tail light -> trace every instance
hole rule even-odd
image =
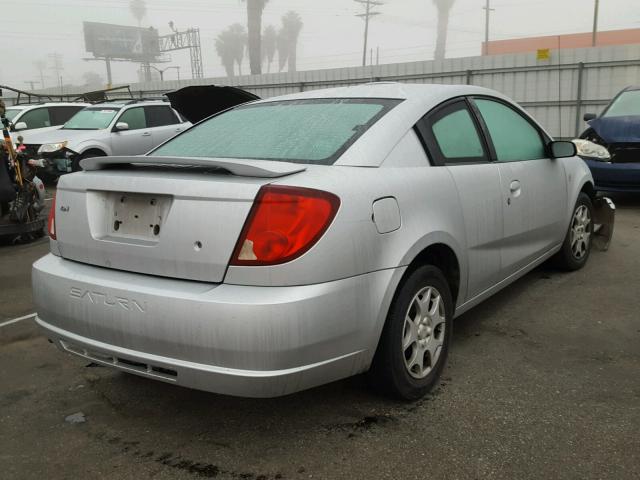
[[[48,234],[51,239],[56,240],[56,227],[55,220],[56,200],[56,196],[54,192],[52,203],[49,211],[47,227]]]
[[[237,266],[254,265],[274,265],[284,263],[299,257],[306,252],[320,239],[335,217],[341,201],[336,195],[323,191],[296,187],[267,185],[261,188],[258,194],[241,233],[230,263]]]

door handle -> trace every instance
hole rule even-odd
[[[181,132],[181,128],[178,128],[174,131],[178,132]]]
[[[516,180],[515,180],[511,182],[510,187],[510,191],[511,193],[515,193],[519,191],[521,187],[520,182]]]
[[[141,135],[144,136],[151,136],[151,132],[145,132]]]

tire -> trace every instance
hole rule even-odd
[[[104,152],[97,150],[90,150],[75,157],[72,162],[72,173],[75,172],[81,171],[82,169],[80,165],[80,161],[86,158],[98,157],[107,156]]]
[[[406,400],[418,400],[431,390],[437,381],[446,362],[452,336],[452,326],[453,304],[449,286],[442,272],[434,266],[426,265],[414,269],[402,283],[391,306],[369,374],[370,383],[378,390],[395,397]],[[420,315],[418,306],[422,302],[426,302],[427,306]],[[420,321],[420,325],[405,320],[406,316]],[[439,308],[435,308],[434,301],[439,298]],[[421,351],[423,361],[421,366],[419,362]],[[425,295],[430,295],[428,300]],[[429,315],[423,315],[428,311]]]
[[[591,248],[593,233],[593,207],[590,197],[581,191],[578,198],[572,214],[570,224],[564,241],[561,249],[558,253],[556,258],[560,267],[569,271],[573,271],[583,268],[589,257]],[[587,217],[582,216],[586,213]]]

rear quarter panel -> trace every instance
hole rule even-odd
[[[326,282],[379,270],[395,268],[408,265],[426,247],[435,243],[444,243],[452,248],[460,262],[461,278],[466,278],[466,259],[464,255],[464,225],[456,189],[449,172],[443,168],[424,167],[373,168],[330,166],[310,166],[306,172],[288,177],[277,183],[326,190],[339,196],[341,200],[340,209],[329,229],[316,245],[301,257],[285,264],[268,267],[229,267],[224,283],[269,286],[301,285]],[[400,209],[401,225],[397,231],[379,234],[373,219],[373,201],[386,197],[396,197]],[[466,291],[466,282],[460,290],[461,299]]]

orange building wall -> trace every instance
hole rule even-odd
[[[592,32],[587,33],[571,34],[561,35],[490,41],[489,46],[488,55],[515,53],[535,52],[539,49],[562,49],[592,47]],[[604,31],[598,32],[597,39],[597,46],[607,46],[633,44],[635,43],[640,44],[640,29],[625,29],[627,30]]]

